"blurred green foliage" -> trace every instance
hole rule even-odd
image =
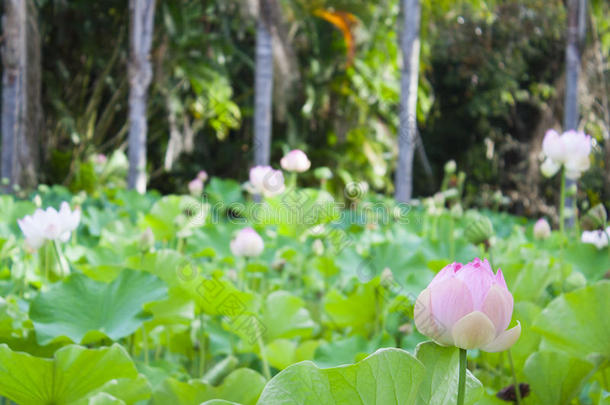
[[[543,112],[560,104],[564,58],[565,10],[562,2],[541,0],[449,1],[423,2],[422,16],[420,77],[417,116],[424,145],[431,162],[436,183],[442,178],[442,164],[453,158],[470,176],[469,194],[477,194],[482,186],[492,189],[513,190],[526,174],[525,162]],[[367,181],[374,190],[391,192],[395,158],[401,60],[398,43],[400,4],[399,0],[381,0],[377,2],[334,0],[280,0],[286,42],[296,56],[300,78],[287,90],[274,93],[272,162],[277,162],[287,148],[303,148],[310,156],[314,167],[328,166],[336,173],[348,173],[350,179]],[[219,176],[245,179],[251,161],[255,23],[245,0],[178,1],[158,0],[152,58],[155,75],[149,97],[149,170],[151,187],[167,193],[179,190],[202,168]],[[62,182],[74,190],[92,187],[86,180],[90,155],[126,149],[127,47],[128,9],[125,1],[109,0],[102,3],[79,0],[64,2],[38,0],[43,37],[44,103],[47,120],[47,158],[46,183]],[[610,39],[607,2],[598,0],[591,2],[590,46],[598,44],[607,62]],[[344,33],[315,13],[320,9],[342,13],[356,43],[353,61],[348,55]],[[601,190],[604,184],[604,160],[601,153],[585,183],[597,200],[608,200]],[[582,111],[590,132],[603,144],[603,110]],[[434,191],[416,160],[416,195]],[[347,177],[339,175],[328,181],[327,189],[342,190]],[[304,180],[313,185],[316,181],[312,171]],[[276,83],[287,81],[276,69]],[[603,86],[608,81],[608,70],[602,70]]]

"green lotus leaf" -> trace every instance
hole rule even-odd
[[[216,177],[212,177],[209,183],[205,188],[205,194],[208,196],[210,203],[214,205],[215,209],[225,208],[226,209],[232,205],[240,204],[244,202],[243,194],[241,185],[237,181],[230,179],[221,179]]]
[[[532,354],[526,362],[523,371],[531,388],[532,395],[536,404],[543,405],[569,404],[579,393],[585,378],[590,374],[594,367],[592,363],[563,353],[546,351],[540,351]]]
[[[114,379],[109,381],[74,405],[87,405],[92,403],[92,401],[101,401],[98,403],[106,403],[103,401],[121,401],[119,403],[134,404],[149,399],[151,395],[151,386],[145,375],[141,374],[134,379],[122,378]]]
[[[439,405],[453,405],[457,403],[459,356],[459,350],[454,347],[442,347],[432,342],[425,342],[418,345],[416,349],[416,358],[424,364],[426,372],[418,393],[417,405],[426,405],[430,404]],[[484,391],[482,384],[467,370],[465,405],[472,405],[483,395]]]
[[[589,281],[596,281],[604,277],[610,268],[610,255],[608,255],[607,249],[597,249],[594,245],[577,242],[569,246],[566,253],[565,258],[567,262],[571,263],[575,271],[579,271],[585,275]]]
[[[128,336],[138,329],[149,317],[144,314],[142,308],[145,303],[161,300],[167,297],[167,286],[157,277],[148,273],[129,270],[124,270],[111,284],[95,281],[81,274],[73,274],[63,282],[51,286],[48,291],[40,293],[34,300],[30,308],[30,317],[33,322],[38,343],[43,346],[60,337],[66,337],[74,342],[81,343],[96,341],[105,337],[115,340]]]
[[[579,358],[584,358],[594,354],[603,356],[606,360],[610,359],[610,318],[607,313],[610,306],[610,281],[604,280],[593,285],[564,294],[556,298],[543,310],[534,323],[533,329],[542,335],[545,343],[553,348],[567,353]]]
[[[262,311],[261,322],[265,327],[264,340],[269,341],[280,338],[307,337],[311,335],[315,325],[302,299],[286,291],[275,291],[267,297]]]
[[[98,394],[103,387],[107,388],[112,385],[111,381],[118,380],[124,390],[128,390],[131,383],[141,386],[136,368],[126,352],[120,345],[116,344],[112,346],[99,349],[89,349],[75,345],[66,346],[56,351],[52,359],[35,357],[23,352],[14,352],[5,345],[0,345],[0,394],[21,405],[50,405],[55,404],[78,405],[90,395]]]
[[[221,224],[211,224],[195,229],[192,236],[188,238],[186,245],[186,252],[190,253],[197,257],[208,257],[223,258],[232,255],[230,248],[230,241],[232,240],[234,232],[241,227],[230,224],[219,223]],[[213,215],[219,215],[216,211]]]
[[[183,405],[198,405],[206,401],[213,400],[223,400],[236,402],[245,405],[254,405],[256,402],[265,384],[265,379],[255,371],[250,369],[242,368],[234,371],[227,376],[219,386],[213,386],[201,380],[192,380],[188,382],[181,382],[172,378],[166,379],[159,389],[153,393],[153,404],[156,405],[178,404]]]
[[[331,405],[356,404],[369,405],[379,404],[390,405],[415,404],[418,388],[425,374],[424,366],[414,357],[407,352],[399,349],[381,349],[360,362],[352,365],[325,369],[317,368],[314,363],[307,361],[292,365],[278,374],[265,386],[257,405],[316,405],[320,404]]]
[[[367,283],[358,285],[351,293],[346,296],[334,288],[326,296],[324,302],[324,307],[329,320],[329,326],[336,329],[341,329],[349,327],[356,332],[360,332],[364,335],[371,329],[374,324],[377,314],[377,309],[381,304],[381,300],[379,292],[379,278],[377,277]]]
[[[300,344],[293,340],[285,339],[277,339],[266,345],[265,349],[267,360],[271,366],[281,370],[295,363],[306,360],[313,360],[315,351],[321,342],[316,340],[308,340],[301,343]]]
[[[329,342],[323,341],[319,344],[315,351],[314,362],[318,367],[325,368],[338,366],[344,364],[350,364],[359,361],[363,359],[380,347],[392,347],[396,342],[388,335],[384,336],[380,334],[368,339],[360,335],[353,335],[346,338],[337,338]]]
[[[139,228],[144,229],[150,227],[155,236],[155,240],[162,241],[168,241],[177,237],[179,233],[184,232],[188,229],[200,225],[204,222],[208,212],[208,205],[202,201],[187,195],[185,196],[169,195],[162,198],[153,205],[148,213],[142,217],[139,223]],[[182,236],[189,235],[190,231]]]
[[[105,392],[101,392],[93,396],[81,404],[84,405],[125,405],[125,402]]]

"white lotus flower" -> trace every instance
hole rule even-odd
[[[543,141],[543,151],[545,155],[553,161],[560,164],[564,163],[566,156],[566,151],[565,146],[560,135],[556,130],[550,129],[545,134]]]
[[[587,156],[591,153],[592,145],[590,136],[581,131],[570,130],[562,134],[561,138],[565,146],[566,159],[564,163],[566,163],[571,160],[573,156],[581,157],[583,156]]]
[[[590,166],[589,156],[592,148],[591,137],[582,132],[570,130],[560,135],[553,129],[546,132],[543,142],[543,149],[546,159],[541,167],[543,174],[548,177],[553,176],[562,164],[565,168],[567,177],[573,179],[578,179]]]
[[[255,166],[250,170],[249,177],[249,181],[245,187],[250,193],[262,195],[266,197],[270,197],[282,193],[285,189],[283,173],[279,170],[275,170],[269,166]]]
[[[289,152],[280,160],[280,164],[283,169],[287,171],[301,173],[306,171],[310,168],[311,164],[307,156],[303,151],[297,149]]]
[[[590,166],[590,161],[588,153],[587,155],[578,155],[573,158],[569,160],[565,163],[566,175],[569,178],[575,180],[579,178],[584,172],[588,170]]]
[[[608,234],[610,231],[610,227],[605,230],[584,231],[581,236],[581,242],[595,245],[598,249],[602,249],[607,246],[609,242],[608,238]]]
[[[189,193],[193,196],[198,197],[196,196],[200,196],[203,191],[204,187],[204,184],[202,180],[198,177],[196,177],[196,178],[189,182],[188,185]]]
[[[533,230],[534,237],[537,239],[547,239],[551,234],[551,228],[549,223],[546,219],[542,218],[540,218],[535,224]]]
[[[31,248],[35,250],[39,249],[46,241],[60,241],[65,242],[70,238],[71,232],[77,228],[80,221],[80,210],[71,210],[67,202],[62,202],[59,212],[54,208],[50,207],[45,210],[37,209],[33,215],[27,215],[23,218],[18,220],[18,224],[26,239],[26,244]]]
[[[252,228],[248,227],[240,230],[235,238],[230,243],[230,248],[232,253],[237,256],[253,257],[258,256],[261,254],[264,248],[264,243],[260,235]]]

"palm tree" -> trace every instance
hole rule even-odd
[[[567,40],[565,56],[566,60],[566,87],[564,103],[564,131],[577,130],[579,121],[579,109],[578,88],[581,60],[581,45],[583,44],[586,34],[586,20],[587,0],[568,0],[567,5]],[[565,222],[566,227],[572,227],[574,223],[576,213],[569,210],[570,215],[566,215]],[[574,201],[575,196],[573,192],[568,192],[565,198],[565,207],[573,207]],[[566,179],[566,190],[574,190],[576,186],[576,180]]]
[[[43,124],[41,97],[40,37],[38,29],[36,5],[30,0],[5,0],[4,31],[2,89],[2,151],[1,172],[2,178],[8,181],[6,191],[12,191],[13,186],[31,187],[37,184],[37,171],[40,153],[40,136]]]
[[[402,0],[403,24],[401,35],[401,44],[403,63],[401,78],[401,93],[399,139],[398,138],[399,149],[395,180],[395,199],[400,202],[409,202],[412,196],[413,178],[413,167],[414,149],[417,137],[416,113],[419,65],[420,41],[419,36],[421,12],[421,6],[419,0]]]
[[[129,125],[128,152],[129,162],[128,187],[142,193],[146,192],[146,149],[147,127],[146,117],[148,88],[152,78],[152,69],[149,57],[153,36],[155,0],[130,0],[130,56],[128,69],[130,86],[129,101]]]
[[[255,85],[254,120],[254,161],[255,165],[268,165],[270,160],[272,113],[273,75],[273,44],[269,21],[270,9],[268,1],[264,0],[259,0],[257,32],[256,38]]]

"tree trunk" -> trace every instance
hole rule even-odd
[[[427,176],[429,190],[428,191],[432,192],[436,191],[436,187],[433,170],[429,159],[424,146],[421,134],[417,130],[416,141],[416,148],[420,163],[424,171],[426,178]]]
[[[2,177],[7,183],[4,191],[12,191],[15,186],[30,188],[36,186],[40,152],[40,135],[43,125],[41,99],[41,64],[40,41],[37,19],[37,10],[32,0],[5,0],[4,28],[2,100],[2,160],[0,169]]]
[[[269,27],[266,23],[266,15],[269,11],[265,0],[260,0],[256,42],[255,85],[254,128],[254,139],[253,144],[255,165],[268,165],[270,160],[271,140],[273,76],[273,53],[272,38]]]
[[[128,152],[129,162],[128,187],[134,189],[143,194],[146,190],[146,170],[147,102],[148,88],[152,78],[152,68],[149,58],[153,35],[155,0],[130,0],[130,56],[128,70],[130,86],[129,101],[129,123]]]
[[[399,149],[395,180],[395,199],[400,202],[409,202],[412,196],[413,180],[413,164],[414,148],[416,140],[416,115],[418,80],[420,43],[419,37],[421,8],[419,0],[402,0],[404,20],[401,35],[401,43],[403,62],[401,81],[400,123],[398,144]]]
[[[568,0],[567,5],[567,20],[568,25],[567,34],[567,42],[565,55],[566,61],[566,88],[564,106],[564,131],[575,130],[578,128],[579,118],[579,109],[578,88],[581,60],[581,45],[584,41],[586,33],[586,11],[587,5],[586,0]],[[567,193],[565,200],[565,206],[570,209],[566,210],[565,223],[566,228],[573,227],[576,216],[576,213],[571,209],[574,204],[575,193],[572,191]],[[566,179],[566,190],[572,190],[576,189],[577,181]]]

